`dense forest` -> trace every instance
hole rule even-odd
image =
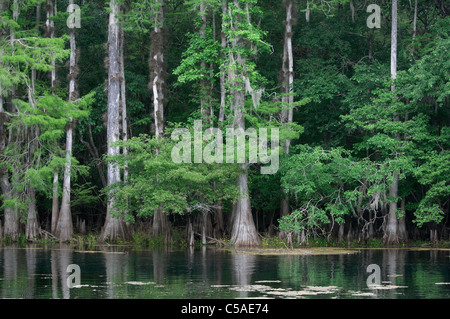
[[[10,241],[50,239],[70,242],[76,234],[94,236],[98,242],[127,242],[142,236],[170,243],[181,235],[186,244],[226,242],[237,247],[259,247],[263,238],[278,238],[288,246],[305,245],[312,237],[338,242],[353,240],[362,243],[378,238],[385,245],[398,245],[413,239],[437,241],[450,239],[450,4],[444,0],[287,0],[279,1],[223,0],[0,0],[0,237]]]

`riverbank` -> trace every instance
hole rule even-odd
[[[166,244],[163,237],[152,237],[148,233],[138,232],[133,233],[131,239],[127,241],[120,241],[113,243],[106,242],[101,244],[99,241],[100,234],[94,233],[84,235],[76,234],[66,243],[80,249],[89,249],[98,245],[103,245],[134,246],[142,248],[160,248],[164,247],[184,249],[188,247],[188,243],[185,237],[185,232],[181,230],[174,230],[172,233],[172,241]],[[261,246],[258,250],[267,252],[276,250],[286,252],[298,249],[321,248],[332,248],[344,250],[358,248],[385,248],[381,239],[373,239],[362,242],[355,240],[339,242],[337,239],[317,238],[311,238],[303,245],[295,244],[289,247],[286,241],[281,239],[277,235],[270,237],[261,237]],[[437,241],[433,242],[424,240],[410,240],[410,241],[387,247],[390,248],[409,248],[426,249],[435,248],[450,249],[450,241]],[[18,238],[16,242],[18,246],[23,246],[27,243],[33,243],[47,245],[58,243],[60,242],[56,239],[49,237],[40,238],[29,242],[22,233]],[[221,247],[228,249],[235,249],[226,237],[221,239],[210,239],[205,245]],[[11,239],[7,237],[5,238],[0,238],[0,244],[8,245],[13,243]],[[201,239],[196,239],[194,247],[199,248],[203,246]]]

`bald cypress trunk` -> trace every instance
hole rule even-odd
[[[127,113],[126,92],[125,72],[124,61],[124,36],[123,23],[121,23],[119,33],[120,31],[120,53],[119,51],[120,57],[120,91],[121,99],[122,121],[122,139],[125,143],[128,139]],[[125,183],[127,182],[129,173],[127,161],[126,163],[125,161],[123,174]],[[126,157],[128,151],[127,147],[123,147],[123,153]]]
[[[19,221],[16,207],[6,206],[8,207],[4,207],[4,220],[3,235],[6,237],[10,237],[14,241],[18,239],[19,233]],[[10,200],[14,199],[13,191],[12,191],[10,182],[6,173],[2,171],[0,182],[4,200]]]
[[[151,87],[153,94],[153,101],[154,111],[153,115],[154,119],[155,135],[157,139],[162,138],[164,133],[164,115],[166,70],[164,36],[164,0],[156,0],[157,10],[154,16],[154,25],[152,35],[152,40],[150,50],[149,66],[151,74],[149,86]],[[164,207],[162,206],[154,211],[152,228],[153,236],[158,237],[163,237],[166,243],[171,241],[171,225],[168,216],[164,211]]]
[[[34,187],[28,182],[25,193],[27,204],[27,217],[25,227],[25,233],[26,239],[31,240],[36,239],[39,233],[39,224],[37,219],[36,198],[36,192]],[[25,161],[26,163],[26,167],[34,167],[35,160],[39,163],[39,155],[35,159],[35,155],[39,147],[37,141],[39,134],[39,127],[36,125],[31,125],[24,128],[25,133],[26,131],[26,145],[25,145],[27,153]],[[32,67],[31,74],[31,84],[28,88],[28,99],[29,105],[32,109],[36,107],[35,94],[35,90],[36,70]]]
[[[56,232],[56,228],[58,223],[59,211],[59,175],[58,170],[55,170],[53,177],[52,188],[52,205],[51,226],[51,232],[54,233]]]
[[[52,204],[51,227],[51,232],[56,234],[56,229],[58,224],[59,212],[59,169],[55,169],[53,174],[52,191]],[[55,15],[55,14],[52,0],[46,0],[46,20],[45,24],[47,36],[53,39],[54,35],[54,22],[49,19]],[[55,62],[53,58],[51,62],[53,67],[50,73],[50,88],[53,93],[55,89],[56,79],[56,75]],[[38,26],[38,21],[35,25]]]
[[[233,206],[233,221],[230,242],[237,247],[252,247],[261,245],[261,241],[257,232],[251,210],[250,196],[248,185],[248,162],[241,164],[242,172],[238,178],[237,183],[239,191],[239,195],[236,202]],[[244,104],[245,100],[245,93],[244,76],[235,71],[245,69],[245,59],[240,53],[239,47],[245,46],[242,38],[237,37],[230,40],[232,49],[228,75],[228,80],[231,86],[231,93],[233,102],[231,106],[234,112],[234,121],[233,125],[235,131],[244,134],[245,130]],[[234,0],[233,4],[236,8],[241,9],[240,5],[238,0]],[[242,20],[243,17],[239,14],[231,19],[238,19]],[[231,27],[236,29],[236,24],[232,23]],[[248,5],[245,9],[248,17]],[[233,14],[230,11],[230,16]]]
[[[292,107],[293,101],[293,75],[294,77],[293,64],[292,39],[293,10],[293,0],[284,1],[286,9],[285,34],[284,39],[284,46],[282,64],[281,84],[283,96],[282,97],[283,109],[281,113],[281,123],[292,123],[293,119],[293,111]],[[280,211],[280,217],[286,216],[290,213],[289,204],[289,198],[284,189],[283,188]],[[291,140],[287,140],[283,146],[283,150],[287,155],[289,152]],[[280,232],[280,238],[285,238],[285,232]]]
[[[27,195],[28,199],[27,210],[28,214],[27,215],[27,221],[25,231],[26,238],[30,240],[33,240],[37,238],[39,234],[39,224],[37,218],[36,197],[35,198],[36,193],[34,187],[30,186],[28,186]]]
[[[63,194],[59,214],[58,223],[56,229],[56,234],[60,240],[67,241],[73,236],[73,227],[70,203],[71,187],[71,162],[73,138],[73,126],[72,119],[70,119],[66,129],[66,147],[65,154],[66,160],[64,168],[63,187]],[[71,53],[69,61],[69,101],[73,102],[77,99],[76,84],[76,43],[74,26],[69,28],[70,41],[69,39]],[[69,0],[69,5],[73,4],[73,0]]]
[[[108,52],[108,98],[107,121],[107,150],[108,156],[113,156],[118,155],[120,151],[119,146],[112,145],[119,140],[120,134],[119,117],[120,95],[120,85],[119,34],[119,23],[118,19],[119,9],[119,3],[115,0],[110,0],[110,6],[108,40],[109,45]],[[103,242],[107,239],[114,242],[120,239],[128,238],[128,234],[126,226],[121,217],[114,216],[114,199],[115,188],[111,188],[108,194],[107,213],[105,223],[99,240]],[[107,183],[110,187],[121,180],[119,164],[109,161],[107,168]]]
[[[165,92],[165,78],[166,80],[164,49],[164,31],[163,27],[164,23],[164,0],[156,0],[157,7],[158,10],[154,17],[154,26],[152,34],[152,40],[150,50],[149,66],[151,74],[150,77],[150,85],[153,95],[153,99],[154,113],[153,113],[155,129],[155,134],[156,138],[161,138],[164,133],[164,114]]]
[[[399,176],[398,172],[392,172],[393,182],[389,186],[389,196],[391,199],[389,203],[389,210],[387,218],[387,224],[385,230],[384,239],[384,244],[389,245],[395,244],[399,242],[398,225],[398,220],[396,212],[398,205],[397,201]],[[391,41],[391,76],[392,82],[396,79],[397,71],[397,0],[392,0],[392,18]],[[397,114],[394,114],[394,121],[398,121],[399,119]],[[391,88],[392,92],[394,92],[396,87],[392,83]]]
[[[19,237],[19,221],[16,206],[9,205],[4,208],[4,215],[3,236],[9,236],[14,242]],[[4,152],[8,145],[8,143],[11,139],[11,135],[7,139],[7,133],[11,134],[11,131],[8,132],[5,125],[5,121],[7,120],[6,99],[3,98],[6,96],[6,91],[0,83],[0,153]],[[14,199],[13,190],[11,186],[9,171],[4,166],[0,166],[0,186],[5,202]],[[8,1],[0,0],[0,12],[8,8]],[[14,30],[10,27],[10,32],[11,46],[14,47]],[[14,1],[13,6],[14,11],[13,16],[16,20],[18,15],[16,1]],[[14,96],[13,91],[10,95]]]
[[[203,122],[207,124],[212,125],[213,118],[212,103],[212,88],[208,79],[208,67],[205,61],[201,61],[201,71],[204,75],[200,82],[200,97],[201,113]],[[200,14],[202,22],[200,28],[200,39],[206,39],[207,15],[207,6],[205,1],[201,1],[200,6]]]
[[[224,121],[225,112],[226,100],[226,88],[225,84],[226,76],[226,72],[221,72],[220,75],[220,107],[219,111],[218,122],[220,123]],[[225,32],[225,24],[226,23],[222,22],[221,39],[221,45],[222,51],[225,51],[225,49],[227,45],[227,38]],[[225,16],[227,13],[227,2],[226,0],[222,0],[222,16]],[[224,56],[221,57],[224,58]]]

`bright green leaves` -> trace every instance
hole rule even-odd
[[[188,48],[183,54],[183,59],[178,67],[174,70],[174,74],[178,76],[178,83],[183,83],[192,82],[200,80],[204,80],[211,81],[211,79],[215,78],[214,69],[201,68],[201,62],[208,66],[212,63],[217,65],[221,63],[220,58],[220,43],[213,39],[212,29],[210,27],[205,30],[205,37],[201,37],[196,33],[186,35],[190,38],[189,42],[190,44]]]
[[[31,85],[30,73],[32,69],[37,71],[48,72],[53,68],[51,62],[54,58],[57,61],[61,61],[69,56],[70,52],[64,48],[65,42],[68,38],[67,36],[52,39],[35,36],[34,32],[16,32],[15,40],[0,39],[0,78],[3,88],[10,89],[13,84],[26,84]]]
[[[240,171],[237,165],[231,164],[218,164],[214,163],[208,164],[204,161],[200,163],[194,161],[195,155],[189,149],[190,158],[186,161],[181,162],[173,160],[173,151],[178,141],[163,137],[156,139],[143,134],[120,144],[128,149],[128,154],[107,159],[111,161],[116,161],[121,166],[127,163],[130,175],[129,180],[116,191],[117,205],[122,211],[129,211],[130,215],[125,217],[129,220],[133,220],[134,216],[149,216],[153,214],[154,210],[162,206],[167,213],[183,214],[200,208],[211,210],[215,203],[222,200],[233,200],[237,194],[235,182]],[[192,129],[187,138],[193,138]],[[170,136],[170,128],[165,133]]]
[[[338,222],[343,222],[343,216],[350,212],[350,203],[352,198],[347,195],[346,191],[355,189],[358,184],[358,180],[363,178],[365,172],[349,158],[348,152],[338,148],[328,151],[319,147],[313,148],[303,145],[299,145],[292,150],[297,154],[291,155],[284,163],[281,169],[283,175],[281,179],[283,187],[290,196],[295,212],[280,219],[280,229],[289,231],[320,227],[330,222],[330,218],[336,218]]]
[[[444,203],[450,194],[450,152],[447,150],[440,152],[435,151],[427,153],[424,159],[423,164],[418,167],[414,174],[420,184],[428,188],[428,189],[423,199],[418,204],[414,214],[416,218],[415,221],[419,227],[425,223],[433,221],[438,223],[441,222],[444,217]]]
[[[236,165],[196,163],[174,163],[171,157],[171,152],[175,144],[172,140],[163,138],[155,139],[145,135],[141,135],[121,144],[128,147],[128,156],[121,155],[110,160],[116,161],[122,166],[126,161],[129,168],[130,180],[119,188],[116,193],[118,211],[125,211],[129,212],[124,218],[129,221],[134,220],[135,216],[153,216],[154,210],[163,206],[166,213],[182,214],[196,210],[211,211],[217,201],[234,199],[237,194],[235,182],[239,172]]]
[[[30,104],[19,99],[15,100],[15,104],[19,112],[18,116],[13,118],[10,124],[10,128],[18,127],[22,125],[28,127],[34,126],[39,128],[40,133],[38,137],[41,141],[49,143],[55,143],[62,137],[65,131],[65,127],[70,119],[80,119],[88,116],[90,106],[93,102],[92,93],[74,102],[68,102],[55,95],[45,95],[38,98],[35,106],[30,106]]]

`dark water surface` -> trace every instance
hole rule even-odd
[[[259,297],[276,298],[362,298],[366,299],[377,298],[450,298],[450,250],[380,249],[361,249],[352,254],[316,255],[252,255],[210,248],[180,251],[152,250],[139,250],[128,247],[98,247],[92,251],[81,251],[62,245],[52,247],[30,246],[23,248],[11,246],[0,247],[0,298],[33,298],[37,299],[66,298],[213,298],[255,298]],[[372,264],[380,270],[380,285],[368,287],[367,280],[372,273],[367,271],[367,267]],[[71,277],[68,282],[77,285],[69,289],[67,278],[76,272],[67,272],[67,267],[72,264],[79,265],[79,284]]]

